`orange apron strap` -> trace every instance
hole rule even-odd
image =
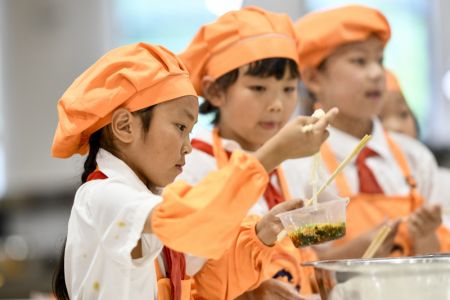
[[[324,142],[321,147],[320,152],[322,157],[329,172],[332,173],[339,165],[339,164],[336,157],[333,153],[329,144],[330,143]],[[342,171],[337,176],[335,180],[338,191],[341,196],[348,196],[352,195],[350,187]]]
[[[405,180],[410,187],[411,191],[412,200],[411,207],[411,211],[414,211],[418,207],[422,206],[423,200],[419,194],[417,190],[417,185],[416,181],[412,175],[410,170],[409,165],[403,152],[393,140],[386,131],[384,131],[386,139],[394,157],[398,164],[404,176]]]
[[[218,128],[214,128],[212,132],[213,146],[213,152],[214,156],[216,159],[218,169],[219,169],[226,165],[228,161],[228,157],[226,153],[226,152],[222,146],[221,140],[219,135]]]
[[[416,182],[414,178],[412,177],[408,163],[406,159],[406,158],[401,150],[398,146],[388,134],[385,130],[385,136],[389,146],[393,154],[395,159],[399,165],[404,176],[408,184],[412,188],[416,188]]]
[[[283,171],[281,167],[276,168],[278,180],[283,197],[285,201],[292,199],[292,196],[289,191],[287,182]]]

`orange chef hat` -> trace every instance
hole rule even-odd
[[[202,95],[201,84],[202,78],[207,74],[215,79],[239,67],[258,60],[274,57],[288,58],[298,62],[297,47],[297,40],[292,21],[288,15],[269,12],[256,7],[249,7],[230,12],[222,16],[212,23],[202,26],[188,47],[180,56],[191,74],[191,79],[198,94]]]
[[[388,91],[396,91],[401,92],[401,88],[399,82],[397,78],[391,70],[385,69],[386,81],[386,87]]]
[[[169,100],[186,95],[196,95],[195,91],[189,78],[189,74],[179,58],[163,47],[140,43],[125,46],[112,50],[103,56],[76,79],[63,95],[57,104],[59,120],[52,147],[52,156],[66,158],[76,154],[85,154],[88,150],[88,141],[91,134],[108,124],[111,120],[112,112],[121,106],[132,112]]]
[[[299,53],[300,71],[307,67],[316,67],[338,47],[345,44],[353,42],[362,41],[373,35],[377,36],[385,46],[391,35],[389,23],[383,14],[375,9],[359,5],[351,5],[338,8],[315,12],[309,14],[299,19],[294,25],[299,38]]]

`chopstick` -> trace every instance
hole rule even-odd
[[[318,173],[320,161],[320,152],[318,152],[314,154],[313,159],[313,164],[311,170],[311,182],[313,194],[317,193],[318,183]],[[312,117],[319,119],[325,116],[325,112],[321,109],[316,109],[312,115]],[[306,125],[303,129],[303,132],[308,132],[313,130],[314,126],[313,124],[308,124],[310,125]],[[312,203],[317,206],[317,198],[312,198]]]
[[[313,196],[314,194],[315,196],[318,190],[318,174],[320,163],[320,152],[317,152],[313,157],[313,162],[311,172],[311,179],[310,183],[312,187]],[[317,205],[317,195],[314,199],[314,197],[311,198],[312,202],[313,205]]]
[[[317,197],[335,178],[344,167],[346,167],[349,162],[364,148],[367,143],[371,138],[371,135],[365,135],[354,149],[341,163],[334,171],[327,180],[320,188],[305,204],[305,206],[309,206],[312,203],[313,199],[317,199]]]
[[[386,238],[390,232],[391,231],[391,227],[390,226],[384,225],[377,233],[376,235],[365,252],[362,257],[364,259],[372,258],[375,254]]]

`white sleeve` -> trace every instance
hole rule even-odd
[[[88,211],[92,225],[95,229],[99,237],[100,243],[104,250],[114,260],[125,265],[130,265],[134,262],[131,257],[131,252],[143,235],[143,228],[151,211],[157,204],[161,202],[161,197],[145,191],[140,192],[122,183],[109,180],[93,181],[96,186],[92,187],[90,197],[86,198],[88,202]],[[144,259],[154,259],[160,252],[162,245],[154,235],[146,236],[145,255]],[[151,245],[147,243],[151,240]]]

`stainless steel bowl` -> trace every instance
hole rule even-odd
[[[389,300],[406,299],[410,300],[441,299],[450,299],[450,254],[442,255],[432,255],[412,257],[375,259],[363,259],[320,261],[307,263],[302,265],[314,267],[317,280],[322,300],[356,300],[360,299],[369,300],[376,299]]]

